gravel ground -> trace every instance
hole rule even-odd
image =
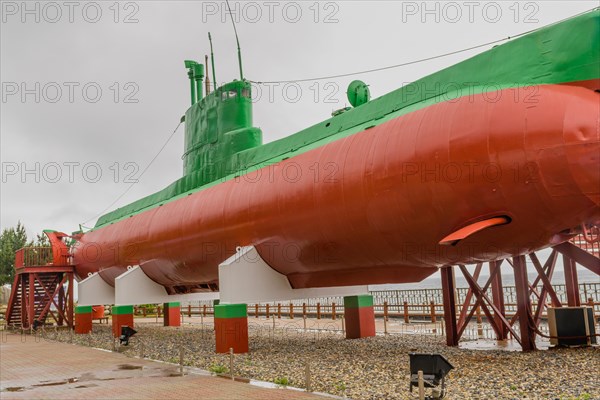
[[[420,335],[393,335],[346,341],[341,334],[329,332],[322,333],[278,329],[274,333],[269,327],[250,327],[250,354],[234,356],[234,375],[271,382],[286,378],[291,386],[304,388],[306,365],[310,365],[312,390],[358,399],[415,399],[417,395],[409,393],[408,352],[441,353],[456,367],[449,375],[447,399],[469,399],[572,399],[583,400],[600,399],[600,347],[546,350],[528,353],[493,350],[470,350],[446,347],[443,337]],[[137,356],[143,351],[145,357],[175,363],[179,362],[180,347],[184,349],[184,364],[207,370],[229,370],[229,355],[214,355],[214,334],[212,326],[188,326],[180,328],[167,328],[150,324],[139,325],[137,334],[132,338],[129,346],[119,348],[126,355]],[[110,327],[95,325],[92,335],[72,335],[75,344],[111,349],[112,345]],[[71,338],[67,331],[49,332],[47,338],[70,342]]]

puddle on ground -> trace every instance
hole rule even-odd
[[[162,378],[163,377],[182,377],[181,373],[179,371],[167,370],[162,370],[158,372],[163,372],[159,374],[147,375],[150,377]],[[184,372],[184,376],[189,374],[185,374]]]
[[[69,378],[69,379],[62,381],[51,382],[47,381],[41,381],[44,382],[48,382],[46,383],[35,384],[32,386],[37,387],[54,386],[77,382],[79,380],[76,378]]]
[[[139,365],[123,364],[121,364],[117,366],[119,370],[134,370],[143,369],[143,366]]]
[[[63,385],[67,383],[66,381],[59,381],[57,382],[52,382],[36,384],[35,384],[31,386],[38,387],[55,386],[59,385]]]
[[[13,392],[18,392],[23,391],[26,389],[23,387],[8,387],[4,389],[4,391]]]
[[[109,381],[126,379],[130,379],[133,377],[131,376],[109,377],[103,378],[97,376],[93,373],[89,372],[81,373],[81,376],[58,381],[44,380],[39,381],[40,383],[25,387],[7,387],[1,390],[4,392],[21,392],[42,387],[47,387],[65,385],[79,382],[79,385],[69,387],[69,389],[82,389],[86,388],[97,387],[98,385],[89,381]],[[173,369],[164,369],[162,366],[148,369],[155,369],[163,373],[159,375],[151,375],[157,377],[181,377],[181,374],[177,371]],[[145,366],[130,364],[118,364],[116,371],[143,370]]]

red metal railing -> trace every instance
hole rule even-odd
[[[574,244],[587,252],[592,254],[596,256],[596,257],[600,257],[600,227],[594,225],[593,227],[585,229],[584,233],[576,236],[570,240]]]
[[[20,248],[22,249],[17,250],[15,254],[15,265],[14,263],[15,268],[22,267],[24,266],[24,248]]]
[[[15,268],[33,266],[41,266],[46,265],[52,263],[53,259],[52,252],[52,247],[43,247],[40,246],[36,247],[25,247],[20,249],[16,251],[15,256]]]

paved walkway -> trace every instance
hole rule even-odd
[[[204,373],[179,376],[178,366],[135,358],[129,358],[121,354],[68,344],[47,341],[26,335],[22,336],[0,331],[0,399],[7,399],[188,399],[249,399],[274,400],[297,399],[323,399],[323,397],[295,390],[262,388],[249,384],[212,376]]]

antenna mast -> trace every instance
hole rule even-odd
[[[228,12],[232,21],[232,23],[236,39],[238,52],[238,58],[240,74],[240,78],[242,81],[244,80],[242,67],[242,63],[241,50],[238,36],[235,22],[229,5],[229,1],[227,0],[226,0],[227,8],[228,8]]]
[[[207,95],[210,94],[211,87],[210,86],[209,72],[208,61],[208,55],[205,55],[206,76],[205,83],[205,90]]]
[[[208,34],[211,51],[211,62],[212,68],[213,82],[213,86],[215,93],[217,89],[216,82],[216,78],[214,62],[214,56],[213,49],[212,40],[210,32]]]

